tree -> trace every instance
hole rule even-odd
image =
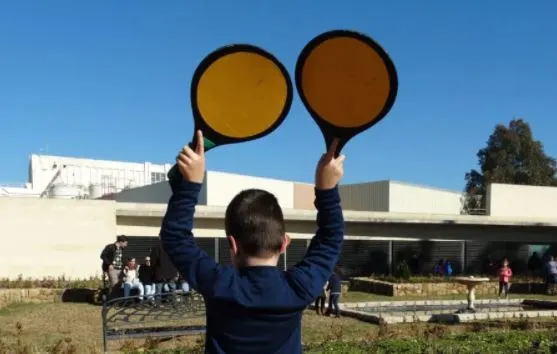
[[[468,213],[473,213],[475,209],[485,209],[487,186],[492,183],[499,183],[540,186],[557,186],[557,165],[555,159],[545,154],[543,145],[540,141],[534,140],[529,124],[522,119],[515,119],[510,122],[508,127],[500,124],[496,126],[494,131],[489,138],[486,147],[479,150],[477,154],[479,161],[480,171],[473,169],[465,175],[466,184],[465,191],[464,210]]]

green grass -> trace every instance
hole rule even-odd
[[[548,334],[557,332],[557,319],[536,320],[496,321],[456,325],[426,324],[374,325],[351,318],[344,317],[337,319],[317,315],[312,311],[305,311],[302,325],[303,343],[306,347],[305,353],[437,353],[434,348],[451,348],[456,353],[469,353],[470,348],[482,348],[481,353],[517,352],[508,350],[503,338],[509,338],[513,344],[510,348],[527,348],[526,342],[533,340],[541,340],[545,349],[549,348],[552,338]],[[52,302],[40,304],[28,303],[14,303],[0,310],[0,353],[101,353],[102,347],[100,307],[86,304]],[[194,353],[203,347],[203,336],[193,336],[158,342],[147,339],[133,342],[116,342],[111,345],[111,350],[132,353],[153,350],[171,353]],[[393,298],[364,293],[349,292],[342,301],[370,301],[393,300]],[[520,337],[520,333],[526,333],[529,337]],[[535,298],[547,298],[536,294]],[[420,348],[424,350],[420,352],[414,348]]]
[[[463,354],[468,353],[472,354],[481,353],[557,353],[557,333],[553,330],[549,330],[534,332],[528,332],[517,330],[492,333],[468,333],[430,338],[415,338],[410,340],[392,339],[385,339],[372,342],[367,341],[355,342],[328,342],[323,344],[305,347],[304,353],[311,354],[323,353],[348,354],[365,354],[372,353],[395,354],[404,353],[411,354],[434,353],[456,353]]]

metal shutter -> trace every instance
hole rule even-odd
[[[397,265],[404,260],[408,263],[411,269],[416,274],[428,275],[432,273],[435,266],[441,258],[451,261],[453,272],[456,274],[460,273],[462,268],[461,261],[461,251],[462,243],[459,241],[446,241],[442,242],[436,241],[393,241],[393,268],[396,269]],[[413,256],[418,256],[418,262],[413,261]]]
[[[465,247],[466,273],[479,273],[484,274],[488,272],[487,267],[487,263],[490,258],[495,262],[495,269],[499,268],[502,258],[508,258],[514,274],[520,274],[527,270],[527,263],[529,255],[529,245],[524,243],[512,242],[493,242],[471,241],[467,241]]]
[[[289,268],[295,265],[302,260],[305,255],[307,248],[306,249],[307,241],[303,240],[296,239],[298,240],[292,240],[287,250],[286,258],[286,262],[287,268]]]
[[[351,240],[345,240],[339,262],[343,272],[343,276],[368,276],[372,274],[384,274],[388,272],[388,263],[389,241],[383,241]]]
[[[159,237],[137,236],[131,236],[127,235],[128,239],[128,246],[123,252],[124,261],[130,257],[136,258],[136,262],[141,265],[144,261],[144,258],[150,254],[150,249],[159,245]]]

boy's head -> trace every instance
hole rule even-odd
[[[506,259],[503,259],[502,264],[503,267],[507,267],[509,264],[509,263],[508,259],[504,258]]]
[[[227,207],[225,218],[225,232],[230,242],[233,262],[236,266],[251,265],[276,265],[280,254],[284,252],[290,240],[285,233],[285,226],[283,214],[277,199],[273,194],[260,189],[249,189],[241,192],[234,197]]]

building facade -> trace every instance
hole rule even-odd
[[[206,171],[205,180],[199,196],[199,204],[213,206],[227,206],[234,196],[242,190],[253,188],[264,189],[274,194],[277,198],[281,206],[286,209],[308,209],[313,208],[313,186],[287,181],[214,171]],[[120,202],[147,203],[167,203],[171,194],[171,189],[166,181],[137,188],[127,189],[115,194],[110,198]],[[306,192],[311,190],[311,196]]]
[[[155,164],[148,162],[139,163],[57,156],[32,154],[30,158],[28,176],[28,182],[21,187],[7,186],[0,189],[1,194],[11,196],[29,196],[42,197],[47,196],[69,198],[89,198],[94,199],[106,194],[117,193],[125,189],[134,188],[166,180],[166,175],[172,164]]]
[[[67,275],[75,278],[99,274],[99,252],[105,244],[113,241],[117,233],[130,236],[129,256],[143,257],[151,246],[156,244],[162,216],[171,192],[165,176],[171,164],[135,163],[33,155],[30,163],[28,184],[21,194],[13,193],[6,198],[0,198],[0,240],[7,256],[0,260],[0,276],[16,277],[20,274],[31,277]],[[345,242],[340,262],[353,275],[390,272],[399,262],[418,256],[422,262],[421,268],[425,275],[439,258],[448,258],[458,270],[473,274],[480,272],[485,259],[508,257],[517,269],[524,269],[529,254],[534,250],[555,254],[557,224],[545,221],[557,219],[557,188],[501,185],[495,184],[488,189],[488,215],[477,216],[461,215],[461,193],[391,181],[341,185],[340,189],[346,222]],[[314,185],[213,171],[208,171],[201,192],[195,231],[198,244],[222,263],[229,262],[229,247],[223,231],[222,210],[239,191],[249,188],[265,189],[276,195],[285,211],[287,231],[294,241],[280,262],[286,269],[302,258],[315,231]],[[21,196],[41,196],[45,198],[18,198]],[[67,200],[63,199],[110,199],[106,200]]]
[[[355,184],[340,185],[340,190],[343,206],[346,210],[391,212],[404,213],[416,213],[435,214],[458,215],[462,213],[462,193],[460,192],[440,189],[432,187],[422,186],[390,180],[371,182]]]

